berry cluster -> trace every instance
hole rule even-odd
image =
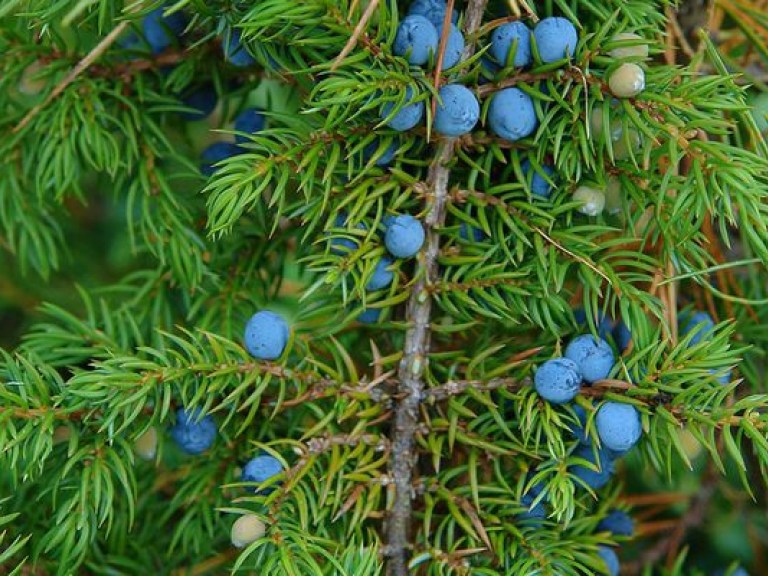
[[[132,51],[140,51],[147,49],[153,54],[160,54],[171,47],[182,43],[188,20],[184,13],[179,11],[167,13],[170,8],[170,3],[149,12],[141,21],[140,33],[133,32],[121,41],[122,46]],[[234,141],[218,141],[211,144],[202,151],[200,168],[203,175],[210,176],[215,172],[220,162],[245,151],[243,145],[249,141],[249,136],[257,133],[265,128],[266,120],[262,109],[256,108],[245,108],[234,118],[233,127],[236,133]],[[181,101],[189,110],[182,112],[179,116],[188,121],[201,121],[210,116],[217,107],[218,99],[214,86],[209,83],[204,83],[182,94]],[[232,29],[225,34],[223,42],[223,59],[234,67],[246,67],[255,64],[255,60],[242,44],[240,30]]]

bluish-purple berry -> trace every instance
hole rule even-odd
[[[612,451],[619,453],[624,453],[631,449],[639,440],[642,434],[642,428],[640,415],[636,408],[629,404],[614,402],[606,402],[599,407],[595,419],[595,426],[602,445]]]
[[[212,446],[217,434],[217,428],[213,419],[209,414],[201,418],[202,412],[199,408],[188,410],[183,408],[179,408],[176,413],[176,422],[174,426],[171,430],[171,435],[181,450],[189,454],[195,455],[200,454]]]
[[[378,322],[381,315],[382,309],[380,308],[368,308],[358,315],[357,320],[362,323],[367,324],[372,324]]]
[[[560,17],[550,17],[542,19],[535,27],[533,33],[537,50],[542,62],[547,63],[555,62],[574,55],[578,42],[578,34],[573,24],[567,19]]]
[[[439,38],[437,29],[428,19],[420,15],[409,15],[400,22],[393,45],[393,51],[396,55],[406,57],[409,63],[413,65],[425,65],[437,52]]]
[[[442,28],[447,7],[445,0],[415,0],[409,5],[408,14],[413,15],[420,15],[425,17],[439,30]],[[458,20],[458,12],[454,9],[452,13],[451,22],[455,24]]]
[[[213,85],[207,84],[188,93],[181,98],[184,105],[194,110],[182,112],[180,116],[186,120],[193,121],[202,120],[211,114],[216,107],[218,98]]]
[[[549,182],[553,179],[554,171],[553,167],[545,164],[541,166],[541,170],[534,169],[529,161],[526,159],[521,165],[522,172],[528,183],[532,194],[544,198],[549,198],[552,191],[552,186]]]
[[[586,410],[581,406],[577,404],[572,405],[572,409],[577,418],[578,422],[571,424],[569,428],[574,437],[577,439],[580,444],[589,445],[592,443],[591,438],[587,433],[586,429],[588,417]]]
[[[399,142],[397,140],[393,140],[384,150],[376,160],[374,165],[381,167],[386,167],[392,162],[399,146]],[[380,150],[380,140],[377,136],[374,140],[364,147],[363,152],[363,158],[366,163]]]
[[[236,134],[235,137],[236,142],[241,143],[249,142],[250,140],[247,135],[255,134],[264,129],[266,123],[266,119],[261,109],[257,108],[247,108],[240,113],[234,120],[234,129],[241,134]]]
[[[210,176],[216,172],[218,168],[217,164],[225,159],[237,155],[243,151],[236,144],[228,142],[215,142],[204,149],[201,155],[202,162],[201,165],[201,171],[203,175]]]
[[[540,524],[547,516],[546,508],[543,501],[540,501],[533,506],[536,496],[530,492],[522,496],[520,503],[525,509],[522,513],[517,514],[517,518],[522,521],[527,521],[532,524]]]
[[[524,92],[517,88],[506,88],[496,93],[491,100],[488,111],[488,124],[491,130],[498,136],[509,141],[517,141],[530,135],[537,129],[538,121],[532,99]]]
[[[617,536],[631,537],[634,533],[634,523],[632,519],[626,512],[617,509],[613,509],[597,524],[597,532],[609,532]]]
[[[228,38],[224,46],[224,56],[226,61],[237,67],[247,67],[254,64],[255,60],[245,47],[241,40],[242,34],[239,29],[233,29],[230,33]]]
[[[583,378],[587,382],[592,383],[607,378],[614,364],[614,354],[609,344],[600,338],[596,338],[590,334],[586,334],[574,338],[565,349],[565,357],[576,363]]]
[[[576,464],[570,467],[570,472],[593,490],[598,490],[607,484],[611,477],[614,471],[614,464],[613,459],[608,451],[603,449],[597,449],[597,457],[595,457],[592,446],[579,445],[572,456],[583,459],[593,465],[589,467],[582,464]],[[598,466],[599,470],[594,470],[592,466]]]
[[[620,572],[620,565],[618,557],[613,549],[607,546],[602,545],[598,547],[598,555],[605,565],[607,570],[604,574],[608,576],[618,576]]]
[[[436,132],[445,136],[456,137],[469,133],[476,124],[480,115],[480,108],[479,103],[474,93],[464,86],[459,84],[448,84],[440,89],[439,94],[440,102],[436,110],[433,126]]]
[[[345,255],[356,250],[359,246],[359,240],[351,238],[339,236],[331,238],[330,245],[331,250],[334,254],[341,255]],[[345,212],[337,215],[334,221],[334,226],[338,228],[346,227],[348,218]],[[367,229],[363,223],[358,223],[355,227],[361,230]]]
[[[423,101],[416,102],[412,102],[413,92],[411,88],[407,86],[406,91],[406,101],[411,103],[404,106],[391,118],[387,122],[387,126],[399,132],[410,130],[420,123],[424,114],[425,106]],[[394,103],[388,102],[382,106],[381,117],[383,121],[388,118],[394,109]]]
[[[390,269],[393,263],[391,259],[386,256],[382,256],[377,263],[373,274],[366,285],[366,289],[370,291],[380,290],[390,285],[394,277],[394,272]]]
[[[404,214],[395,217],[388,226],[385,235],[385,245],[388,251],[394,256],[398,258],[408,258],[416,255],[422,246],[425,240],[425,231],[420,221],[408,214]]]
[[[698,344],[703,341],[711,339],[714,328],[714,322],[709,314],[705,312],[696,312],[691,315],[683,315],[680,321],[680,332],[681,338],[691,333],[694,333],[690,341],[691,346]]]
[[[283,472],[283,467],[279,460],[270,455],[263,454],[250,459],[243,468],[241,476],[241,480],[245,482],[251,482],[260,484],[265,482],[271,478]],[[268,489],[263,491],[265,493],[272,491]]]
[[[614,322],[610,315],[606,314],[599,310],[594,318],[599,337],[606,340],[610,337],[614,324]],[[578,308],[573,311],[573,314],[577,324],[581,327],[588,327],[586,312],[583,308]]]
[[[465,46],[465,40],[463,35],[459,29],[455,24],[451,24],[442,63],[443,69],[449,69],[455,66],[460,62]]]
[[[244,340],[247,351],[255,358],[261,360],[274,360],[280,357],[284,351],[290,336],[290,330],[285,320],[279,315],[270,311],[263,310],[253,315],[249,320],[245,329]]]
[[[142,30],[145,38],[150,47],[152,53],[156,54],[162,52],[169,47],[184,30],[186,26],[187,21],[185,17],[181,12],[177,11],[171,14],[164,15],[169,5],[163,5],[147,14],[142,20]]]
[[[481,242],[486,238],[486,234],[479,228],[468,224],[464,222],[462,222],[459,227],[459,235],[461,239],[468,241]]]
[[[556,358],[548,360],[538,368],[534,377],[534,383],[537,393],[544,399],[553,404],[561,404],[571,401],[579,392],[582,379],[577,364],[566,358]]]
[[[626,324],[620,320],[615,326],[612,332],[613,339],[619,349],[622,353],[629,348],[632,339],[632,335]]]
[[[515,67],[523,67],[529,65],[532,61],[530,36],[532,31],[522,22],[516,21],[504,24],[495,29],[491,37],[491,46],[489,51],[497,62],[504,66],[508,63]]]

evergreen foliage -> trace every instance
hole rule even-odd
[[[700,32],[674,40],[669,31],[680,22],[669,1],[450,0],[437,53],[419,68],[393,50],[399,24],[410,4],[393,0],[143,0],[6,0],[0,7],[0,262],[0,574],[197,574],[237,572],[276,575],[574,575],[607,573],[599,551],[614,546],[627,574],[709,574],[732,559],[688,553],[686,531],[729,486],[763,504],[768,466],[768,402],[764,382],[768,313],[768,148],[748,102],[762,85],[740,46]],[[618,359],[607,377],[585,386],[572,403],[550,404],[532,386],[537,369],[586,332],[604,337]],[[530,68],[491,60],[491,35],[510,22],[534,23],[554,15],[574,23],[579,39],[572,58],[544,58],[533,36]],[[604,401],[630,404],[639,412],[643,435],[605,487],[590,488],[584,475],[605,459],[595,417]],[[670,512],[680,532],[653,541],[653,518],[632,539],[596,529],[613,509],[630,510],[633,493],[652,503],[682,506]],[[433,129],[440,87],[453,83],[467,87],[480,103],[480,119],[470,132],[450,139]],[[532,134],[504,140],[489,128],[494,94],[513,88],[533,103]],[[768,22],[744,0],[727,1],[715,11],[768,62]],[[264,361],[249,355],[244,336],[249,318],[266,309],[291,329]],[[215,421],[214,443],[200,455],[184,453],[171,436],[181,408]],[[413,216],[426,233],[422,248],[410,259],[386,252],[385,231],[402,215]],[[608,79],[626,61],[642,66],[646,86],[636,97],[614,99]],[[253,514],[267,527],[264,537],[232,546],[229,529],[244,514]],[[466,45],[457,65],[441,71],[453,7]],[[276,459],[283,469],[257,485],[241,469],[260,454]],[[605,205],[601,215],[586,216],[573,192],[582,185],[601,192]],[[397,132],[392,118],[414,103],[425,111],[416,128]],[[136,440],[156,431],[157,451],[136,450]],[[705,331],[685,323],[699,311],[712,316]],[[225,142],[227,154],[201,158],[204,149]],[[687,501],[669,499],[694,482]],[[647,60],[628,48],[648,45]],[[675,41],[691,51],[678,59]]]

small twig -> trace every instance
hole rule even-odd
[[[486,381],[478,380],[450,381],[444,384],[429,389],[424,395],[424,402],[430,402],[441,401],[463,393],[470,389],[478,391],[490,391],[502,388],[517,390],[531,385],[531,379],[526,377],[522,379],[508,378],[497,378]]]
[[[363,33],[368,22],[378,6],[379,0],[371,0],[349,39],[344,47],[332,64],[330,70],[331,72],[335,71],[344,59],[353,49]]]
[[[88,53],[52,91],[43,102],[33,107],[12,131],[17,133],[27,126],[31,120],[35,117],[48,105],[55,99],[82,73],[89,67],[110,47],[129,25],[129,21],[124,21],[119,24]]]

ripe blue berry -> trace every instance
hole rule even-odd
[[[257,108],[249,108],[242,111],[234,120],[234,129],[242,134],[235,135],[236,142],[241,143],[249,142],[251,140],[245,135],[250,134],[254,134],[264,129],[266,123],[266,119],[261,109]]]
[[[241,31],[238,29],[233,29],[230,34],[224,46],[224,56],[226,61],[237,67],[247,67],[254,64],[255,60],[247,50],[241,41]]]
[[[583,378],[586,382],[591,383],[607,378],[614,364],[614,354],[609,344],[600,338],[596,338],[589,334],[585,334],[577,337],[570,342],[565,351],[565,357],[576,363]]]
[[[427,63],[431,57],[437,53],[439,38],[436,27],[426,18],[420,15],[410,15],[403,19],[399,24],[392,51],[397,55],[406,57],[409,63],[413,65],[422,65]]]
[[[502,25],[495,29],[491,37],[491,43],[490,52],[497,62],[505,66],[509,63],[515,67],[523,67],[528,65],[532,62],[530,38],[532,32],[523,22],[517,21]],[[514,54],[511,53],[514,47]]]
[[[414,0],[409,7],[408,13],[411,15],[420,15],[426,17],[439,31],[442,27],[447,7],[445,0]],[[458,12],[454,9],[452,13],[451,22],[455,24],[458,20]]]
[[[607,340],[611,334],[613,328],[614,322],[610,315],[606,314],[601,311],[598,311],[595,319],[598,331],[598,334],[600,338]],[[585,310],[582,308],[574,309],[574,318],[579,326],[587,326],[587,319]]]
[[[539,524],[546,518],[547,514],[543,501],[539,501],[536,505],[531,508],[531,506],[536,498],[536,496],[530,492],[522,496],[520,504],[526,508],[526,510],[516,515],[519,520],[524,520],[531,521],[531,523]]]
[[[248,322],[245,329],[244,340],[247,351],[255,358],[261,360],[273,360],[279,358],[283,353],[289,339],[290,331],[288,325],[282,317],[274,312],[263,310],[253,315]]]
[[[207,415],[200,419],[202,411],[198,408],[189,411],[183,408],[179,408],[176,414],[176,422],[174,426],[171,430],[171,435],[181,450],[189,454],[196,455],[206,451],[214,442],[217,432],[216,424],[211,416]]]
[[[449,35],[447,41],[442,63],[443,69],[448,69],[454,67],[461,59],[465,45],[465,40],[463,35],[459,29],[455,24],[451,24]]]
[[[542,398],[553,404],[561,404],[572,400],[579,392],[582,379],[577,364],[566,358],[557,358],[548,360],[537,369],[534,379],[535,389]]]
[[[578,34],[573,24],[565,18],[557,17],[549,17],[541,20],[536,26],[533,32],[538,52],[542,62],[551,63],[574,55],[578,41]]]
[[[372,324],[377,322],[381,314],[382,310],[381,308],[368,308],[358,315],[357,320],[362,323],[367,324]]]
[[[201,156],[202,160],[201,167],[201,172],[206,176],[210,176],[215,173],[218,168],[216,164],[227,158],[234,156],[242,152],[242,150],[236,144],[228,142],[215,142],[203,150]]]
[[[610,576],[618,576],[620,572],[620,565],[619,560],[614,550],[607,546],[602,545],[598,547],[598,554],[604,563],[607,569],[608,570],[604,573]]]
[[[186,120],[193,121],[202,120],[211,114],[217,105],[217,95],[212,85],[206,85],[190,92],[182,98],[182,102],[188,107],[194,109],[193,111],[182,112],[180,116]]]
[[[437,107],[433,126],[435,131],[445,136],[456,137],[470,132],[479,119],[480,109],[479,103],[475,95],[465,86],[458,84],[448,84],[439,90],[440,103]]]
[[[538,121],[532,100],[526,93],[517,88],[508,88],[500,91],[492,98],[488,112],[488,123],[491,130],[498,136],[509,141],[516,141],[532,134],[538,126]]]
[[[595,471],[593,468],[580,464],[573,465],[570,469],[571,473],[593,490],[598,490],[607,484],[613,474],[614,468],[613,457],[605,450],[597,450],[597,459],[593,451],[593,447],[580,444],[571,456],[585,460],[594,466],[598,466],[600,471]]]
[[[716,379],[719,384],[724,386],[729,384],[732,376],[732,372],[730,369],[724,372],[719,371],[714,369],[709,369],[709,374],[716,375]]]
[[[283,467],[279,460],[270,455],[263,454],[253,458],[244,466],[241,476],[241,480],[245,482],[251,482],[260,484],[283,472]],[[264,490],[265,493],[272,490]]]
[[[494,80],[501,68],[500,66],[488,57],[484,55],[480,59],[480,77],[478,81],[480,84],[484,84],[489,81]]]
[[[550,183],[554,174],[553,167],[545,164],[541,166],[541,172],[532,168],[531,163],[526,159],[521,165],[523,173],[530,186],[531,193],[540,197],[547,198],[551,195],[552,187]],[[532,172],[532,176],[528,175]]]
[[[615,452],[624,453],[633,447],[639,440],[642,434],[642,429],[640,415],[636,408],[629,404],[614,402],[606,402],[598,409],[595,420],[597,432],[603,446]]]
[[[356,250],[360,243],[355,239],[337,236],[331,239],[330,246],[332,252],[338,255],[344,255]],[[345,227],[347,224],[348,217],[346,213],[342,213],[337,215],[334,222],[334,226],[338,228]],[[355,228],[362,230],[367,229],[363,223],[358,223]]]
[[[570,430],[574,437],[578,440],[580,444],[587,445],[591,445],[591,438],[587,433],[586,428],[588,416],[586,410],[581,406],[576,404],[572,405],[572,409],[578,419],[578,423],[574,423],[570,425]]]
[[[163,15],[169,6],[165,5],[152,11],[145,16],[142,21],[142,28],[144,36],[151,49],[152,53],[157,54],[167,49],[178,36],[183,32],[186,25],[186,19],[182,13],[177,11],[172,14]]]
[[[485,233],[481,229],[463,222],[459,226],[459,236],[464,240],[470,241],[479,242],[483,241],[486,237]]]
[[[397,114],[387,121],[387,125],[394,130],[401,132],[409,130],[416,126],[421,121],[424,114],[425,106],[423,101],[408,104],[402,107]],[[387,119],[394,109],[394,103],[388,102],[382,106],[381,116],[382,120]],[[411,87],[406,87],[406,102],[410,102],[414,96]]]
[[[613,329],[612,334],[614,341],[619,349],[623,353],[628,348],[632,339],[632,335],[626,324],[620,320]]]
[[[634,523],[632,519],[626,512],[617,509],[613,509],[600,521],[597,527],[597,532],[609,532],[617,536],[622,536],[631,537],[634,532]]]
[[[388,226],[385,235],[385,245],[388,251],[394,256],[398,258],[408,258],[417,254],[424,242],[425,238],[425,233],[421,222],[412,216],[407,214],[395,217]]]
[[[366,285],[366,289],[370,291],[380,290],[388,286],[393,281],[394,273],[389,269],[393,263],[391,259],[385,256],[382,256],[377,263],[373,274]]]
[[[399,142],[397,140],[393,140],[380,156],[375,160],[375,165],[381,167],[386,167],[392,162],[399,146]],[[363,149],[363,158],[366,163],[376,154],[380,147],[380,139],[377,137]]]
[[[698,344],[703,341],[711,339],[714,326],[714,322],[709,314],[705,312],[695,312],[692,316],[682,315],[680,323],[681,327],[680,332],[680,336],[685,336],[691,333],[694,333],[690,341],[691,346]]]

